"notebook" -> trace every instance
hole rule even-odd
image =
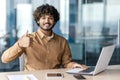
[[[107,68],[113,53],[115,48],[115,45],[111,45],[109,46],[103,47],[98,60],[96,66],[92,66],[87,69],[88,70],[76,69],[65,71],[68,73],[75,73],[89,75],[95,75],[103,71]],[[77,70],[78,70],[78,71],[77,72]]]
[[[12,75],[7,75],[8,79],[9,80],[39,80],[32,74],[10,74]]]

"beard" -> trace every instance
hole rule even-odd
[[[55,24],[51,25],[50,23],[45,23],[42,27],[41,25],[39,26],[42,30],[47,31],[51,31],[53,28]],[[46,26],[47,25],[49,26]]]
[[[41,29],[45,31],[50,31],[54,28],[53,27],[49,28],[46,28],[46,29],[40,26]]]

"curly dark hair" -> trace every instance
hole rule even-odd
[[[36,8],[36,9],[33,14],[35,20],[38,26],[40,25],[37,23],[39,21],[40,17],[42,17],[44,15],[52,15],[54,17],[55,23],[59,20],[60,17],[58,16],[60,16],[56,8],[51,5],[47,4],[44,4],[40,6]]]

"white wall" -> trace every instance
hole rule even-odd
[[[17,17],[16,21],[17,19],[16,25],[17,23],[17,27],[18,33],[17,35],[20,39],[21,36],[27,32],[28,29],[28,33],[31,33],[33,31],[33,27],[32,16],[32,5],[28,3],[29,4],[23,3],[25,4],[17,4],[17,9],[16,7],[17,14],[16,15]]]
[[[6,0],[1,0],[0,5],[0,36],[4,36],[2,35],[6,34]]]

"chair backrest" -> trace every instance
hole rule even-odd
[[[19,58],[20,71],[23,71],[24,70],[25,62],[25,54],[23,53]]]

